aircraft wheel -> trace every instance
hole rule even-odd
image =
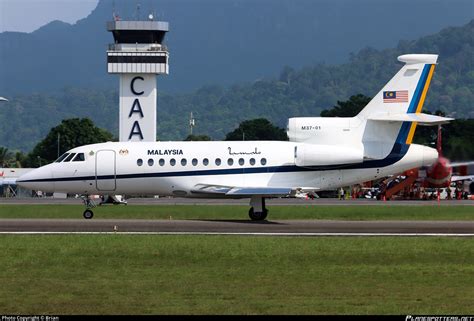
[[[254,212],[253,206],[249,211],[249,215],[250,219],[254,221],[258,221],[265,220],[267,216],[268,212],[268,210],[266,209],[263,210],[263,212]]]
[[[92,219],[93,215],[94,215],[92,211],[88,209],[84,211],[83,216],[86,219]]]

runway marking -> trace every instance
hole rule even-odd
[[[245,236],[363,236],[370,237],[374,236],[421,237],[474,237],[474,233],[269,233],[235,232],[138,232],[68,232],[38,231],[25,231],[21,232],[17,231],[6,231],[4,232],[0,232],[0,235],[65,235],[69,234],[82,235],[223,235],[238,236],[236,235]]]

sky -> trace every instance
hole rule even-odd
[[[51,21],[56,20],[60,20],[72,24],[90,14],[93,9],[97,6],[98,0],[0,0],[0,32],[9,31],[31,32],[37,29]]]

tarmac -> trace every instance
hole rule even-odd
[[[217,235],[266,235],[289,236],[474,236],[474,221],[350,221],[328,220],[274,220],[262,221],[238,220],[158,220],[122,219],[0,219],[0,234],[92,234],[96,233],[131,234],[194,234]],[[267,206],[365,206],[369,205],[412,206],[451,206],[455,205],[474,206],[474,201],[470,200],[414,201],[378,201],[371,199],[361,199],[341,200],[329,198],[308,199],[277,198],[267,200]],[[128,200],[129,206],[140,205],[243,205],[248,206],[248,199],[231,200],[227,199],[199,199],[167,198],[137,198]],[[21,199],[15,198],[8,199],[2,198],[0,204],[23,204],[27,205],[40,204],[82,204],[81,199],[25,198]]]
[[[343,221],[321,220],[287,220],[265,221],[233,220],[151,220],[129,219],[93,219],[89,220],[81,219],[1,219],[0,224],[0,234],[65,234],[76,233],[80,234],[105,233],[125,234],[129,233],[140,234],[196,234],[219,235],[264,235],[297,236],[384,236],[474,236],[474,221]]]
[[[380,201],[373,199],[355,199],[341,200],[334,198],[304,199],[298,198],[275,198],[273,199],[266,199],[267,206],[355,206],[359,205],[364,206],[370,205],[379,206],[383,205],[398,206],[448,206],[459,205],[474,206],[474,200],[442,200],[439,202],[435,200],[404,200]],[[231,206],[236,205],[249,205],[249,199],[211,199],[189,198],[179,198],[163,197],[161,198],[131,198],[127,200],[129,205],[223,205],[227,205]],[[54,198],[0,198],[0,205],[5,204],[21,205],[22,204],[28,205],[55,204],[62,204],[81,205],[83,201],[79,198],[56,199]]]

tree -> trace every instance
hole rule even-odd
[[[10,154],[8,150],[8,148],[2,147],[0,147],[0,167],[7,167],[7,164],[9,160],[11,155]]]
[[[333,109],[327,110],[323,110],[320,114],[321,117],[353,117],[357,115],[371,100],[371,98],[366,96],[362,94],[358,94],[350,97],[348,101],[337,101],[337,105],[332,108]]]
[[[112,141],[113,137],[111,133],[103,129],[96,127],[90,119],[86,118],[81,119],[77,118],[67,119],[62,121],[61,124],[51,129],[47,136],[35,146],[33,150],[28,156],[27,163],[31,166],[37,166],[40,160],[43,165],[56,159],[58,155],[58,136],[59,138],[59,154],[76,147],[84,145]]]
[[[225,140],[228,141],[251,140],[273,140],[284,141],[288,140],[287,134],[284,129],[274,126],[271,122],[264,118],[259,118],[252,120],[247,120],[240,123],[239,127],[233,131],[227,134]]]
[[[209,136],[205,135],[188,135],[185,139],[185,141],[209,141],[212,139]]]

